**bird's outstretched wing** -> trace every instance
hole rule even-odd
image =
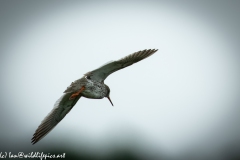
[[[37,129],[34,134],[32,140],[32,144],[34,144],[38,142],[40,140],[52,130],[66,115],[73,107],[77,102],[81,96],[81,95],[72,100],[69,100],[69,99],[72,94],[73,93],[65,93],[64,95],[57,100],[51,112],[46,116]]]
[[[86,77],[87,75],[87,78],[96,80],[97,81],[101,81],[101,82],[105,80],[110,74],[118,70],[122,69],[131,65],[148,57],[155,53],[158,50],[156,49],[149,49],[147,50],[139,51],[129,55],[123,58],[116,61],[113,61],[102,66],[96,69],[85,74]]]

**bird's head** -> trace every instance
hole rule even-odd
[[[113,106],[114,106],[110,98],[110,88],[105,84],[107,91],[107,93],[105,97],[108,98],[108,99],[112,105]]]

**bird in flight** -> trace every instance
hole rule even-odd
[[[94,70],[87,73],[81,78],[71,83],[69,87],[65,90],[63,95],[55,102],[54,107],[50,113],[45,117],[35,132],[32,139],[32,144],[35,144],[50,132],[66,115],[74,106],[77,102],[82,96],[87,98],[96,99],[101,99],[105,97],[109,100],[113,107],[113,104],[110,98],[110,88],[103,82],[107,77],[114,72],[129,66],[148,57],[157,52],[157,49],[147,49],[149,50],[144,50],[136,52],[116,61],[110,62]]]

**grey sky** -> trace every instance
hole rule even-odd
[[[145,49],[160,49],[157,53],[145,60],[109,76],[105,82],[111,89],[111,98],[115,107],[111,106],[107,99],[99,100],[92,100],[81,98],[75,107],[53,131],[38,143],[38,148],[55,141],[68,143],[75,147],[83,143],[89,148],[97,152],[107,151],[110,142],[124,147],[131,139],[138,146],[136,150],[143,151],[147,154],[157,154],[159,150],[168,155],[178,156],[190,152],[191,149],[211,154],[219,154],[223,146],[227,146],[235,142],[240,142],[239,115],[240,76],[239,53],[240,3],[236,1],[221,2],[217,1],[120,1],[22,1],[0,1],[0,44],[1,102],[3,110],[0,114],[1,122],[2,138],[10,151],[20,136],[25,140],[23,146],[31,149],[30,140],[33,133],[42,120],[51,110],[55,102],[70,83],[79,78],[85,73],[94,69],[111,60],[116,60],[134,52]]]

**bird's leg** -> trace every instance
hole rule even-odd
[[[72,94],[69,99],[71,100],[76,98],[85,88],[83,85],[80,90],[77,92]]]

